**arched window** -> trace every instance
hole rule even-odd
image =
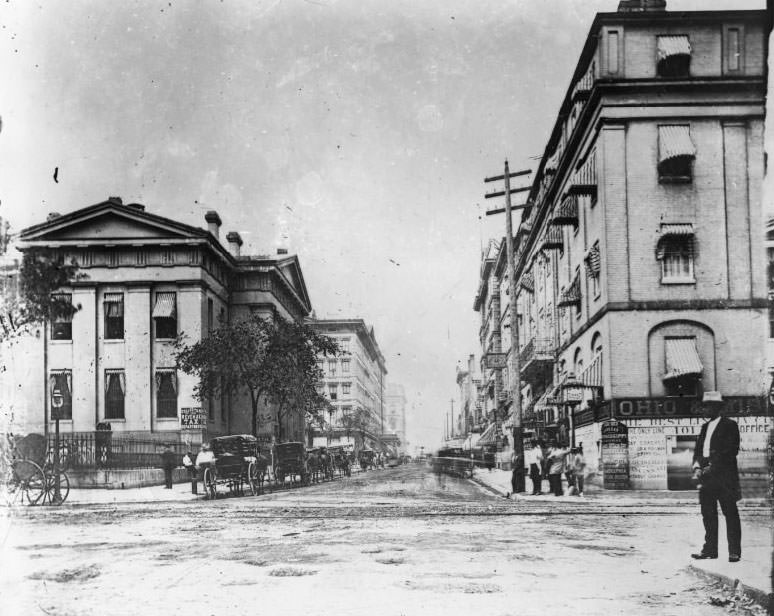
[[[577,347],[574,356],[574,370],[576,377],[580,376],[583,370],[583,361],[581,355],[581,349]]]

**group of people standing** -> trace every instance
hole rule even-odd
[[[570,495],[583,496],[585,477],[586,465],[582,447],[560,447],[556,440],[552,439],[547,446],[544,441],[532,440],[529,447],[524,450],[524,472],[530,477],[532,484],[532,495],[542,495],[542,481],[547,478],[549,484],[549,492],[557,496],[564,495],[562,475],[566,477]],[[518,477],[517,473],[522,472],[521,466],[514,456],[512,460],[513,465],[512,486],[513,491],[517,492]]]

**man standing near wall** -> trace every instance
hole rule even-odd
[[[699,478],[699,499],[705,532],[705,541],[701,552],[692,554],[693,559],[714,559],[718,557],[718,524],[717,505],[719,502],[726,521],[729,562],[738,562],[741,557],[741,527],[737,503],[741,496],[736,456],[739,450],[740,437],[737,422],[722,416],[723,402],[720,392],[708,391],[703,396],[703,407],[710,420],[702,426],[693,457],[693,470]]]

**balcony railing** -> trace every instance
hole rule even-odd
[[[554,361],[554,349],[553,340],[549,338],[532,338],[520,352],[520,361],[522,371],[530,363],[536,361]]]

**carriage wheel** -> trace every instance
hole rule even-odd
[[[205,497],[210,500],[216,499],[217,493],[216,480],[214,471],[208,467],[204,469],[203,478],[203,483],[205,491]]]
[[[64,471],[59,471],[59,489],[60,497],[58,501],[56,498],[56,485],[57,483],[56,474],[52,472],[46,475],[45,493],[43,501],[43,504],[60,505],[66,500],[70,490],[69,478]]]
[[[19,483],[19,489],[22,500],[30,505],[36,505],[41,504],[45,495],[46,478],[42,468],[32,461],[26,460],[17,460],[13,462],[13,472]]]

